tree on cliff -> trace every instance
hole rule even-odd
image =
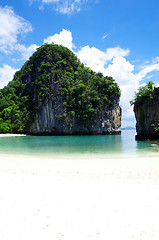
[[[102,73],[96,73],[86,67],[80,62],[72,51],[65,47],[53,44],[44,44],[38,49],[22,67],[21,70],[16,72],[12,81],[7,86],[0,90],[0,132],[24,133],[28,131],[30,125],[33,121],[37,112],[39,111],[43,103],[48,99],[50,99],[55,102],[58,98],[60,96],[67,111],[59,117],[59,119],[68,123],[74,115],[78,119],[76,120],[81,121],[89,120],[93,121],[98,112],[106,106],[111,107],[115,98],[119,100],[120,94],[120,89],[112,77],[104,77]]]
[[[135,95],[134,99],[130,101],[130,104],[133,105],[139,105],[143,103],[147,102],[152,99],[152,93],[154,89],[154,83],[151,81],[149,81],[146,85],[139,88],[138,90],[139,91],[135,93]]]

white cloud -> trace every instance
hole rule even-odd
[[[139,80],[137,81],[140,81],[145,78],[147,74],[152,72],[155,71],[159,71],[159,63],[151,63],[143,66],[142,67],[141,71],[137,74],[136,75],[137,79]]]
[[[109,64],[106,70],[106,75],[111,76],[112,76],[119,81],[121,86],[123,86],[127,85],[127,83],[133,80],[134,82],[134,74],[132,73],[134,69],[134,65],[133,65],[123,57],[116,56],[118,57],[114,57],[111,63],[112,64]]]
[[[107,38],[109,34],[105,34],[102,36],[102,40],[103,40]]]
[[[15,73],[18,69],[15,69],[10,66],[6,64],[4,64],[3,67],[0,68],[0,89],[7,85],[9,81],[10,81],[12,80]]]
[[[107,49],[106,54],[106,59],[107,61],[111,61],[114,57],[124,57],[129,55],[130,51],[129,49],[123,49],[118,46],[119,47],[109,48]]]
[[[72,50],[74,47],[75,49],[75,46],[72,41],[72,33],[70,31],[63,29],[59,34],[55,34],[52,36],[47,37],[49,38],[44,39],[44,43],[53,43],[65,46],[66,47],[67,47]]]
[[[59,2],[59,0],[42,0],[42,3],[46,3]]]
[[[20,55],[19,60],[27,60],[36,49],[38,47],[36,44],[32,44],[28,47],[23,44],[20,43],[20,36],[24,37],[25,34],[33,30],[31,24],[21,17],[15,14],[12,8],[7,6],[3,8],[1,6],[0,9],[0,51],[8,54],[19,53]]]
[[[15,49],[15,50],[19,51],[19,52],[21,56],[22,57],[18,60],[28,60],[30,56],[34,53],[39,46],[35,44],[33,44],[27,47],[23,44],[16,44]]]
[[[105,66],[106,60],[106,54],[98,49],[94,47],[90,48],[89,46],[84,46],[86,47],[82,47],[77,53],[77,55],[81,62],[85,64],[89,67],[93,69],[95,71],[101,72],[105,71],[104,64]]]
[[[67,14],[69,15],[75,12],[79,12],[81,11],[80,2],[74,1],[71,3],[71,0],[69,4],[69,1],[65,1],[62,5],[60,5],[55,8],[57,12],[59,12],[63,14]]]
[[[128,50],[130,49],[123,49],[119,47],[110,48],[105,51],[107,52],[104,52],[94,47],[92,47],[92,48],[87,45],[87,46],[81,48],[77,53],[78,58],[89,67],[95,70],[96,71],[100,71],[104,73],[105,73],[105,65],[109,62],[115,57],[124,57],[128,55],[130,51]]]
[[[136,77],[134,73],[133,74],[134,69],[134,65],[133,65],[123,57],[122,57],[116,56],[118,57],[114,57],[112,61],[108,66],[106,70],[106,75],[111,76],[115,79],[119,86],[121,90],[121,105],[123,109],[123,119],[128,119],[126,118],[134,117],[133,110],[129,102],[133,99],[134,95],[134,92],[138,89],[139,85],[139,82]]]
[[[21,34],[21,36],[31,31],[32,31],[32,29],[31,24],[21,17],[15,14],[12,8],[7,6],[3,7],[5,8],[0,7],[0,51],[7,53],[9,53],[13,51],[15,46],[18,42],[18,38]]]
[[[68,15],[72,14],[76,12],[80,12],[81,10],[81,6],[85,4],[86,1],[87,3],[87,0],[39,0],[40,4],[40,9],[44,9],[44,5],[51,5],[53,9],[57,12],[59,12],[59,13]],[[36,0],[32,0],[31,3],[38,1]]]

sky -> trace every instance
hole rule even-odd
[[[159,12],[159,1],[157,0],[97,0],[22,0],[6,0],[4,1],[0,0],[0,88],[6,86],[8,82],[12,80],[15,72],[20,69],[25,62],[39,46],[46,42],[64,45],[74,52],[81,61],[88,67],[97,72],[101,72],[106,76],[112,76],[118,84],[121,90],[121,95],[120,104],[122,108],[122,127],[135,126],[135,119],[133,109],[128,101],[132,100],[136,91],[150,80],[154,82],[155,86],[159,86]]]

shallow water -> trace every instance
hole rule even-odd
[[[7,154],[38,155],[42,156],[67,155],[82,155],[80,154],[87,155],[93,155],[116,156],[125,156],[128,154],[132,156],[135,156],[139,154],[159,154],[158,147],[150,147],[153,142],[141,141],[135,141],[135,134],[136,134],[135,130],[123,130],[121,135],[114,135],[76,136],[40,136],[8,137],[0,138],[0,154]]]

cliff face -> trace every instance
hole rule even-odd
[[[137,140],[154,139],[159,139],[159,88],[155,88],[153,92],[152,93],[152,99],[140,105],[134,105],[134,109],[136,120],[136,126],[137,134],[136,138]]]
[[[54,102],[48,99],[45,102],[38,113],[37,112],[35,118],[30,128],[30,133],[33,134],[45,134],[62,135],[79,134],[77,135],[84,134],[120,134],[121,132],[121,109],[118,102],[114,101],[114,103],[111,109],[106,109],[101,111],[93,121],[85,120],[83,120],[79,121],[75,116],[70,119],[69,122],[65,121],[62,119],[60,119],[60,116],[65,113],[66,113],[66,109],[63,105],[63,103],[62,99],[57,100],[59,101]]]

